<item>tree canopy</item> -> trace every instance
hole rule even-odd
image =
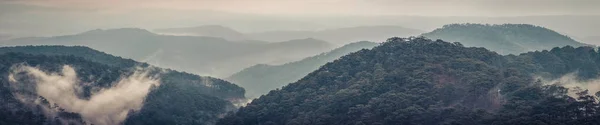
[[[217,123],[221,125],[238,124],[288,124],[292,125],[309,124],[465,124],[597,124],[600,117],[599,106],[595,94],[583,90],[579,91],[557,85],[549,85],[534,77],[539,75],[549,79],[556,78],[569,73],[579,71],[577,75],[581,80],[597,78],[600,53],[589,47],[569,47],[555,48],[550,51],[539,51],[516,55],[503,56],[483,48],[465,47],[460,43],[451,43],[440,40],[432,40],[422,37],[414,38],[391,38],[386,42],[370,50],[364,50],[344,56],[337,60],[327,64],[298,81],[261,97],[236,112],[232,112]],[[577,91],[577,96],[568,96],[569,91]]]

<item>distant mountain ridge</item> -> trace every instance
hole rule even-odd
[[[219,37],[231,40],[254,40],[274,42],[296,39],[303,39],[310,38],[319,39],[337,44],[341,46],[350,43],[362,41],[368,41],[381,42],[390,37],[399,36],[405,37],[417,35],[423,33],[424,31],[391,25],[360,26],[352,27],[327,29],[314,31],[306,30],[297,30],[299,31],[289,30],[272,31],[252,33],[241,33],[225,26],[215,25],[207,25],[203,26],[182,28],[178,28],[158,29],[153,31],[159,33],[174,34],[198,36],[204,36]]]
[[[234,30],[230,28],[219,25],[205,25],[201,26],[193,27],[175,28],[173,28],[157,29],[152,31],[163,34],[176,35],[185,35],[198,36],[217,37],[222,38],[233,41],[237,41],[248,40],[244,34]]]
[[[306,58],[301,60],[280,65],[271,65],[261,64],[246,68],[239,72],[234,74],[227,79],[245,88],[247,93],[248,98],[257,97],[270,91],[296,81],[313,71],[317,69],[322,65],[339,58],[344,55],[363,49],[369,49],[379,44],[372,42],[362,41],[348,44],[328,52]]]
[[[325,41],[314,39],[298,39],[280,42],[244,41],[246,42],[230,41],[216,37],[186,36],[160,35],[143,29],[135,28],[123,28],[121,29],[113,29],[103,30],[99,29],[72,35],[48,37],[39,37],[19,38],[1,42],[0,45],[5,46],[40,45],[69,45],[86,46],[112,54],[144,62],[163,67],[204,75],[219,76],[224,77],[236,72],[246,67],[261,63],[272,64],[279,64],[297,60],[324,52],[329,50],[334,47]]]
[[[526,24],[504,24],[500,25],[480,24],[452,24],[446,25],[431,32],[420,35],[433,39],[441,39],[447,41],[460,42],[466,46],[484,47],[490,50],[503,54],[517,54],[531,51],[549,49],[556,47],[560,47],[568,45],[573,46],[586,46],[588,45],[576,41],[567,36],[558,33],[552,30],[538,26]]]
[[[424,32],[424,31],[397,26],[389,25],[380,25],[378,26],[364,26],[341,28],[320,30],[318,31],[274,31],[259,33],[252,33],[248,34],[249,37],[254,39],[268,41],[279,41],[284,39],[288,39],[307,38],[305,37],[320,39],[342,45],[354,42],[363,41],[368,41],[381,42],[385,40],[390,37],[405,37],[417,35]]]

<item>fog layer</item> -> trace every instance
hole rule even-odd
[[[118,124],[125,120],[129,111],[134,111],[139,110],[142,106],[144,98],[146,97],[151,87],[160,85],[159,80],[152,76],[148,76],[148,72],[140,70],[129,76],[123,77],[114,83],[112,87],[103,89],[92,94],[89,99],[83,99],[77,96],[77,91],[81,90],[80,85],[85,83],[80,83],[73,67],[65,65],[60,73],[53,73],[45,72],[35,67],[25,66],[15,66],[9,76],[11,86],[16,87],[24,86],[23,84],[35,84],[35,88],[29,92],[40,96],[47,100],[48,103],[53,106],[47,107],[42,105],[43,101],[35,96],[29,96],[21,92],[13,94],[24,103],[34,106],[44,107],[45,115],[49,118],[53,118],[60,109],[64,109],[67,112],[79,113],[85,122],[101,125],[111,125]],[[34,79],[32,83],[17,80],[24,76],[30,79]],[[55,106],[59,106],[59,110],[56,109]]]
[[[600,79],[582,80],[579,79],[576,75],[576,73],[569,73],[559,78],[551,80],[545,79],[541,79],[544,84],[549,85],[559,85],[569,89],[568,94],[570,96],[574,98],[578,98],[577,92],[581,92],[587,90],[590,95],[596,95],[597,92],[600,92]]]

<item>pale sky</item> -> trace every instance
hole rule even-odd
[[[94,29],[133,27],[148,29],[197,26],[202,25],[223,25],[245,32],[254,32],[278,30],[310,30],[343,27],[371,25],[397,25],[424,30],[430,30],[449,23],[525,23],[550,27],[562,32],[583,36],[597,36],[595,27],[600,26],[600,0],[0,0],[0,36],[43,36],[78,33]],[[580,15],[580,17],[569,17],[574,15]],[[534,17],[536,16],[553,16],[551,17]],[[511,17],[520,17],[515,20]],[[582,17],[593,15],[593,17]]]
[[[239,13],[262,14],[291,15],[326,15],[330,14],[345,15],[409,15],[432,16],[519,16],[542,15],[598,15],[600,12],[600,0],[0,0],[4,4],[13,4],[38,6],[57,9],[76,11],[85,11],[111,13],[149,9],[184,10],[209,10]]]

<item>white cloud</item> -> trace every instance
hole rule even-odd
[[[582,81],[577,78],[576,73],[570,73],[555,79],[551,80],[540,78],[542,77],[538,77],[536,78],[542,80],[543,84],[548,85],[560,85],[564,87],[569,89],[568,93],[567,94],[573,98],[578,98],[577,92],[581,91],[577,89],[586,90],[588,90],[588,94],[593,95],[598,92],[600,91],[600,79],[594,79]]]
[[[26,82],[19,81],[15,78],[23,77],[22,75],[26,75],[26,78],[34,78],[35,90],[31,90],[31,92],[43,97],[51,104],[55,104],[69,112],[80,113],[84,120],[90,123],[101,125],[108,125],[119,124],[127,117],[127,113],[131,110],[138,110],[143,106],[143,101],[150,90],[151,86],[156,86],[160,85],[159,80],[155,77],[148,76],[148,72],[143,70],[137,71],[131,75],[123,78],[113,84],[111,88],[103,89],[95,93],[88,99],[82,99],[77,96],[77,92],[80,88],[81,84],[77,77],[77,74],[71,66],[64,65],[61,73],[47,73],[37,68],[28,66],[17,66],[13,68],[12,73],[9,75],[12,87],[22,87]],[[39,100],[33,99],[20,93],[15,93],[16,97],[25,103],[33,105],[39,105]],[[47,106],[45,110],[47,116],[53,118],[56,109],[51,109]]]

